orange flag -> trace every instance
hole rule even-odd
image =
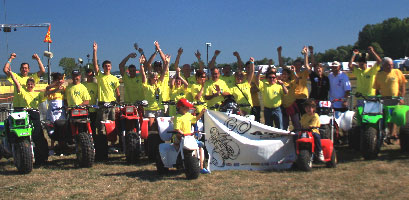
[[[51,25],[48,26],[48,31],[45,37],[44,42],[52,43],[51,36],[50,38],[50,33]]]

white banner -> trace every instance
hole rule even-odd
[[[291,132],[271,127],[248,119],[244,117],[232,114],[227,114],[215,111],[208,110],[205,115],[205,128],[206,147],[210,155],[208,170],[262,170],[275,169],[277,170],[290,168],[296,157],[293,136]]]

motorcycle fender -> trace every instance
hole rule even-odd
[[[115,121],[107,120],[101,123],[105,124],[104,125],[106,129],[106,132],[108,141],[114,142],[116,141],[116,137],[117,135],[115,129]]]
[[[321,143],[324,156],[325,159],[323,160],[326,162],[330,161],[331,159],[332,154],[334,146],[333,148],[333,142],[329,139],[321,139]]]
[[[196,140],[194,137],[195,136],[185,136],[183,142],[183,149],[191,150],[194,151],[192,150],[197,150],[199,148]]]
[[[347,111],[341,115],[341,118],[339,122],[336,123],[340,125],[339,126],[342,130],[347,131],[351,129],[352,127],[353,119],[355,112],[353,111]]]
[[[320,115],[319,117],[320,123],[321,125],[330,124],[330,122],[332,118],[331,116],[325,115]]]
[[[161,143],[159,146],[159,150],[161,159],[164,165],[164,167],[169,168],[173,168],[177,161],[178,153],[174,145],[169,143]]]
[[[365,124],[377,124],[378,121],[384,117],[381,115],[363,115],[362,118],[362,123]]]
[[[143,118],[143,119],[140,125],[141,129],[141,134],[140,134],[142,139],[147,139],[148,137],[148,125],[149,119],[147,118]]]
[[[409,106],[407,105],[396,105],[394,110],[393,111],[391,115],[391,122],[397,124],[397,126],[404,126],[409,119],[406,119],[406,114],[409,110]]]
[[[314,152],[314,142],[313,138],[301,138],[296,140],[296,153],[298,156],[300,148],[306,148],[311,149],[311,152]]]

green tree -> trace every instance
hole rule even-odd
[[[59,62],[59,66],[63,68],[64,72],[65,73],[67,77],[71,77],[71,74],[72,70],[77,69],[80,67],[76,64],[75,59],[75,58],[62,57],[64,58],[61,58]]]

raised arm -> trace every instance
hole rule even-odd
[[[32,57],[34,59],[37,61],[39,67],[39,71],[37,72],[37,76],[40,77],[45,73],[45,69],[43,64],[40,58],[37,54],[33,54]]]
[[[313,46],[308,46],[309,54],[310,52],[311,62],[312,66],[316,66],[315,58],[314,54],[314,50]]]
[[[255,83],[257,86],[258,88],[260,81],[261,73],[262,69],[259,68],[256,78],[256,82]]]
[[[9,77],[11,74],[11,70],[10,65],[12,61],[12,60],[16,58],[16,53],[12,53],[10,56],[3,69],[3,72]]]
[[[140,73],[142,76],[142,83],[146,83],[146,76],[144,68],[144,64],[146,60],[144,55],[142,54],[139,59],[140,65]]]
[[[250,62],[249,72],[248,70],[247,74],[247,80],[250,85],[251,85],[252,80],[254,76],[254,58],[252,57],[251,56],[249,60]]]
[[[277,49],[278,57],[279,65],[280,67],[284,67],[284,65],[282,57],[282,48],[280,45]]]
[[[179,48],[178,51],[177,57],[176,57],[174,65],[175,65],[175,69],[179,68],[179,64],[180,58],[183,52],[183,49],[181,48]]]
[[[164,66],[164,70],[162,70],[159,81],[162,82],[163,82],[165,76],[165,72],[166,74],[169,68],[169,65],[171,56],[169,55],[165,55]]]
[[[156,56],[156,52],[157,54],[156,50],[151,56],[147,62],[146,61],[146,66],[149,74],[152,70],[152,69],[151,65]]]
[[[137,54],[135,53],[131,53],[125,57],[121,62],[119,65],[120,72],[121,76],[124,76],[125,72],[126,71],[125,66],[127,62],[130,58],[136,58]]]
[[[215,67],[215,64],[217,56],[219,55],[221,51],[217,50],[215,50],[215,52],[210,62],[208,68],[209,66],[209,70],[210,70]]]
[[[201,55],[198,49],[196,53],[195,51],[195,55],[198,61],[199,65],[199,69],[202,70],[204,69],[204,63],[201,58]]]
[[[95,73],[98,74],[99,72],[99,68],[97,58],[97,54],[98,46],[96,42],[94,40],[93,47],[93,62]]]
[[[302,52],[304,55],[304,65],[310,73],[311,69],[311,68],[309,64],[308,57],[308,49],[305,45],[303,49],[302,48]]]
[[[354,65],[353,66],[353,62],[355,59],[356,55],[360,54],[358,53],[360,52],[356,49],[352,51],[354,52],[353,53],[351,58],[348,64],[348,67],[350,71],[353,71]]]
[[[45,96],[47,96],[54,93],[64,90],[63,83],[64,85],[64,80],[60,80],[62,81],[55,82],[46,87]],[[51,90],[51,88],[56,88],[53,90]]]
[[[239,54],[236,50],[234,53],[233,51],[233,54],[236,58],[237,59],[238,69],[239,71],[243,71],[243,63]]]
[[[282,86],[283,90],[283,93],[286,94],[288,93],[288,89],[287,88],[283,83],[281,80],[277,80],[277,83]]]
[[[377,64],[381,64],[382,60],[378,54],[377,54],[372,46],[370,46],[369,45],[368,50],[375,58],[377,62]]]
[[[162,51],[158,42],[159,41],[155,41],[154,43],[156,51],[159,52],[161,58],[164,63],[166,58],[166,57],[164,53]]]
[[[10,67],[8,73],[9,73],[16,87],[17,93],[20,93],[21,89],[21,85],[20,84],[17,80],[13,73],[12,72]]]

